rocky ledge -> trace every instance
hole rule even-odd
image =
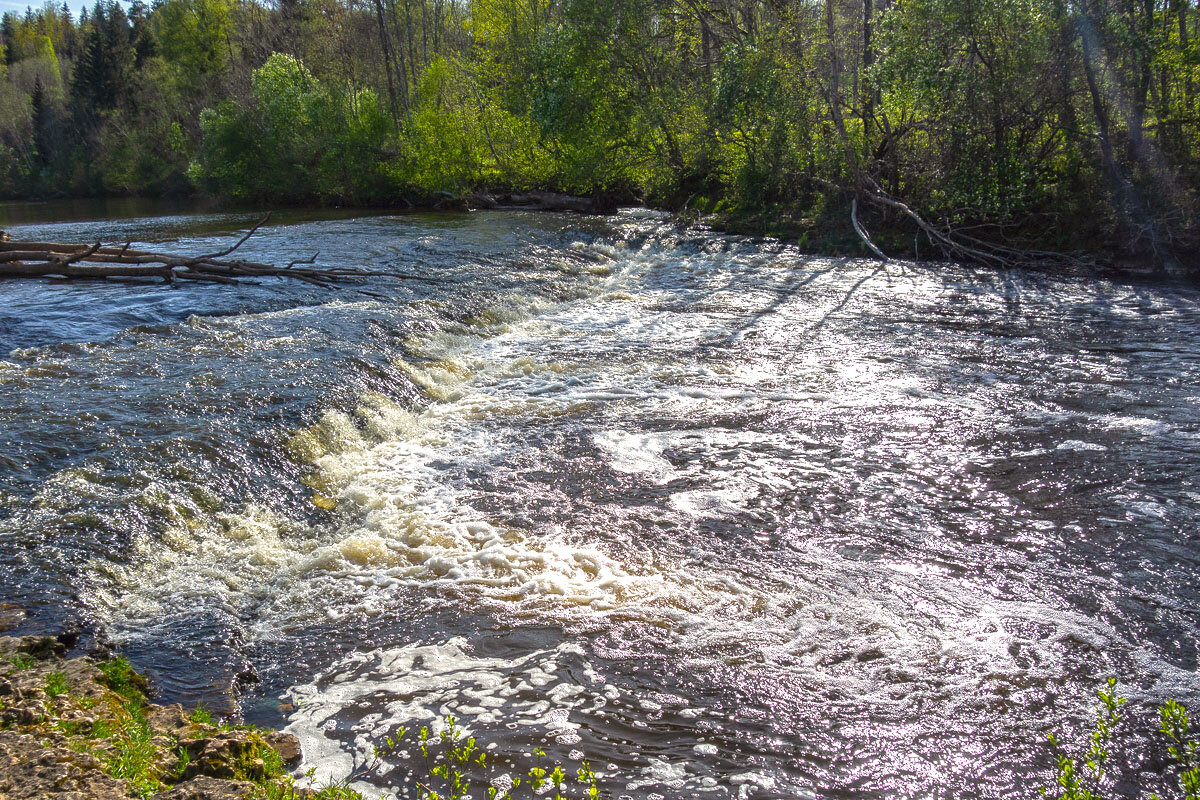
[[[160,706],[148,701],[146,681],[121,658],[100,660],[86,656],[67,658],[67,643],[59,637],[0,637],[0,800],[318,800],[350,800],[358,795],[341,788],[318,791],[297,787],[287,768],[301,757],[299,741],[290,734],[216,722],[204,709],[186,710],[179,705]]]

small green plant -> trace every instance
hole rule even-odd
[[[104,682],[107,687],[137,707],[144,704],[148,686],[145,678],[134,670],[128,660],[123,657],[115,657],[97,664],[104,677]]]
[[[90,730],[91,726],[83,722],[68,720],[57,720],[54,724],[55,727],[67,735],[72,737],[85,736]]]
[[[1096,710],[1096,719],[1085,748],[1078,758],[1070,754],[1056,735],[1050,734],[1048,738],[1054,750],[1056,774],[1053,790],[1041,788],[1041,795],[1059,800],[1107,800],[1114,797],[1109,767],[1117,756],[1113,749],[1113,732],[1122,717],[1118,710],[1127,700],[1115,694],[1116,680],[1109,678],[1106,688],[1098,690],[1099,705]],[[1159,708],[1159,730],[1167,742],[1167,750],[1177,774],[1176,786],[1164,796],[1183,800],[1200,800],[1200,757],[1197,752],[1197,743],[1190,733],[1189,719],[1185,707],[1172,699]],[[1149,800],[1161,800],[1160,795],[1150,792]]]
[[[447,716],[439,734],[435,738],[428,727],[422,726],[417,732],[415,744],[425,763],[413,775],[420,800],[462,800],[486,796],[490,800],[511,800],[526,793],[532,798],[544,797],[548,800],[567,800],[573,796],[595,800],[599,797],[598,780],[588,761],[581,761],[571,780],[561,764],[546,763],[546,752],[535,748],[529,755],[528,766],[517,774],[509,774],[490,758],[475,737],[466,735],[454,717]],[[375,759],[349,777],[350,781],[375,771],[385,758],[403,745],[408,730],[402,727],[375,749]]]
[[[67,694],[69,690],[69,685],[66,674],[60,671],[54,671],[47,675],[44,688],[45,693],[52,698]]]
[[[19,671],[32,669],[36,665],[36,660],[31,655],[24,653],[18,653],[8,658],[9,662]]]
[[[186,772],[191,762],[191,755],[186,747],[181,746],[176,749],[178,760],[175,766],[171,771],[171,778],[176,781],[181,780]]]
[[[146,722],[139,714],[133,713],[120,723],[106,738],[110,747],[97,753],[103,763],[105,771],[112,777],[125,781],[132,793],[145,799],[163,787],[156,765],[157,748],[152,740],[153,734]],[[97,733],[94,727],[93,736]]]
[[[217,722],[209,710],[203,705],[199,705],[186,716],[191,722],[199,724],[212,725],[216,726]]]
[[[262,760],[263,764],[263,774],[265,778],[277,777],[283,775],[286,770],[286,766],[279,752],[261,740],[261,745],[258,749],[258,758]]]
[[[1197,753],[1198,745],[1195,739],[1189,738],[1190,730],[1189,718],[1185,707],[1172,699],[1159,708],[1160,724],[1160,731],[1168,741],[1167,751],[1178,769],[1178,787],[1184,800],[1200,800],[1200,758]]]
[[[319,788],[298,788],[294,776],[284,775],[278,779],[257,789],[255,796],[256,800],[363,800],[362,795],[349,787],[345,781],[331,783]],[[303,776],[311,783],[316,769],[311,769]]]

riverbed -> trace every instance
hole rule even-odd
[[[406,273],[331,290],[270,280],[256,286],[0,283],[0,600],[23,605],[29,631],[77,623],[103,636],[153,678],[165,701],[202,702],[299,735],[318,778],[343,779],[398,725],[421,726],[450,713],[502,756],[544,747],[553,758],[589,757],[610,798],[970,798],[1031,796],[1050,778],[1047,732],[1077,733],[1088,724],[1096,685],[1115,675],[1137,716],[1168,697],[1199,703],[1200,595],[1200,292],[1186,285],[810,256],[776,241],[727,236],[633,209],[608,218],[529,213],[286,215],[244,245],[246,258],[283,263],[321,252],[320,263]],[[253,215],[186,213],[8,226],[14,239],[148,243],[185,254],[219,249],[253,222]],[[354,786],[372,796],[407,788],[399,758]]]

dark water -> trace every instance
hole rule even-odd
[[[1198,702],[1200,294],[1186,287],[814,258],[779,245],[678,228],[658,216],[631,212],[604,220],[517,213],[286,218],[247,243],[246,255],[281,263],[322,250],[324,262],[420,274],[426,281],[379,280],[335,292],[271,282],[257,287],[0,284],[0,598],[29,608],[29,630],[80,620],[105,632],[174,699],[230,705],[229,683],[246,718],[297,732],[320,775],[343,777],[393,728],[452,713],[503,754],[540,744],[559,757],[587,753],[612,797],[1030,797],[1049,774],[1044,734],[1086,726],[1095,685],[1114,674],[1138,715],[1168,696]],[[159,249],[210,250],[252,220],[246,215],[188,215],[9,227],[16,238],[158,242]],[[402,762],[385,766],[375,792],[404,787]]]

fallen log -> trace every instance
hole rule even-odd
[[[269,218],[270,213],[251,228],[233,245],[216,252],[191,257],[131,249],[131,242],[120,246],[105,246],[100,241],[91,245],[70,243],[10,241],[7,235],[0,235],[0,278],[83,280],[161,279],[173,284],[179,281],[191,281],[232,284],[246,280],[269,277],[287,278],[326,288],[335,288],[338,283],[372,277],[417,280],[431,280],[424,276],[387,271],[313,266],[319,254],[306,259],[295,260],[283,267],[227,258],[251,238]]]
[[[985,241],[968,235],[948,225],[937,226],[929,222],[906,204],[889,196],[877,185],[871,185],[873,190],[863,194],[867,200],[877,205],[891,210],[910,220],[946,258],[962,263],[972,263],[995,268],[1008,268],[1039,265],[1079,268],[1095,266],[1094,262],[1076,254],[1014,247],[998,243]],[[852,208],[853,221],[857,227],[856,208]],[[869,241],[876,254],[882,254]]]

